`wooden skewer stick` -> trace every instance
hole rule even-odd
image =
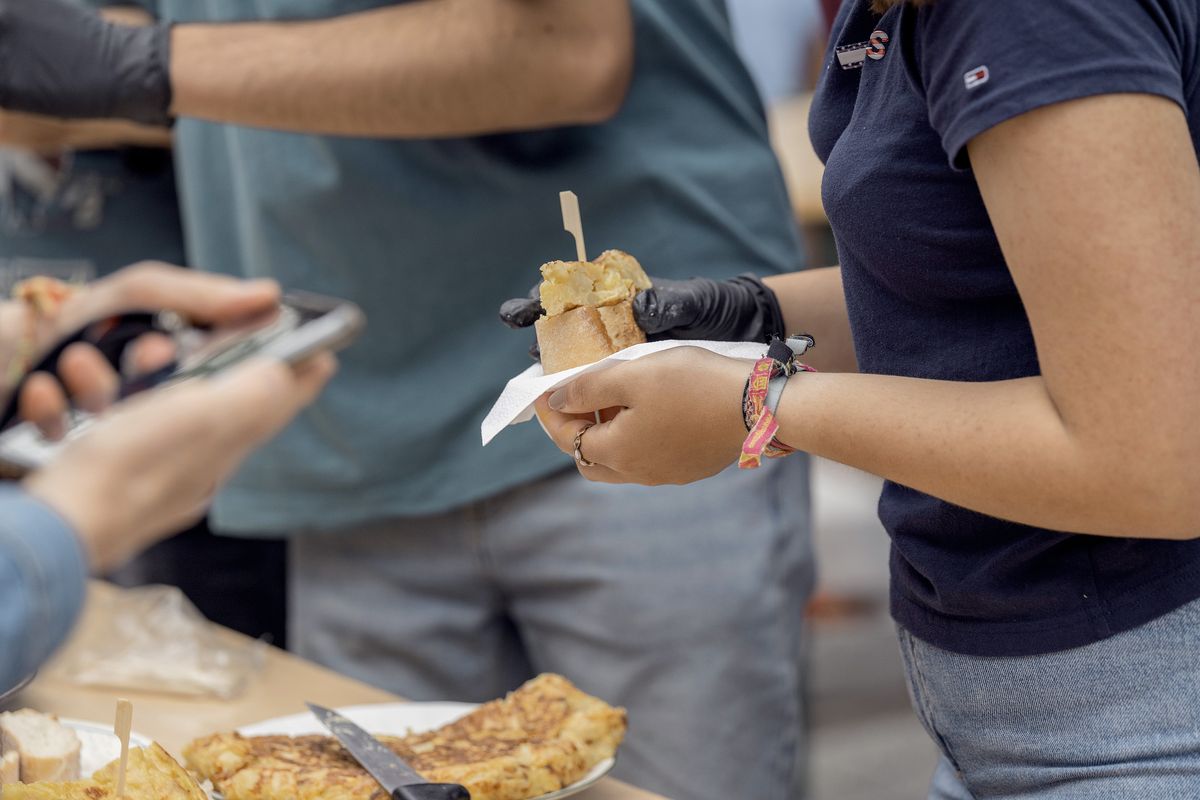
[[[116,797],[121,798],[125,796],[126,777],[129,751],[129,741],[131,732],[133,708],[131,702],[125,699],[118,699],[117,704],[114,731],[120,740],[121,750],[116,789]]]
[[[571,233],[575,240],[577,252],[577,260],[583,262],[588,261],[587,257],[578,199],[573,191],[562,191],[560,197],[564,228],[567,232]]]
[[[561,191],[560,198],[564,228],[567,232],[571,233],[576,243],[577,255],[577,260],[584,263],[588,260],[586,250],[578,198],[574,191]],[[600,411],[596,411],[594,415],[596,424],[600,424],[602,420]]]

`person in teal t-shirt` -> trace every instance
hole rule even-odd
[[[801,620],[810,578],[804,460],[794,459],[757,474],[735,472],[703,488],[611,489],[584,482],[535,426],[523,426],[480,448],[479,423],[508,378],[526,366],[528,339],[498,327],[496,304],[528,290],[541,263],[575,253],[559,219],[558,193],[569,188],[580,196],[589,247],[626,249],[660,279],[794,270],[801,258],[781,174],[770,150],[762,105],[734,47],[723,0],[428,0],[161,0],[153,6],[162,25],[122,31],[48,0],[0,0],[8,23],[0,44],[15,72],[0,77],[0,95],[12,108],[71,117],[117,116],[155,123],[173,118],[190,263],[352,299],[368,313],[369,333],[344,354],[340,376],[308,414],[245,467],[216,502],[213,521],[227,533],[291,538],[291,643],[298,653],[415,699],[485,700],[507,691],[538,670],[560,671],[588,691],[629,708],[631,728],[616,774],[667,796],[703,799],[793,796],[801,732]],[[92,78],[85,86],[47,66],[66,47]]]

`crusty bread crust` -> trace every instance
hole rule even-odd
[[[596,362],[620,350],[646,341],[646,336],[637,324],[633,312],[632,301],[640,291],[651,288],[651,282],[636,259],[623,251],[608,250],[591,262],[551,262],[542,266],[543,281],[540,292],[545,315],[535,323],[543,370],[548,374]]]
[[[0,750],[5,752],[16,751],[20,757],[20,781],[27,783],[42,781],[71,781],[80,779],[81,763],[81,743],[74,731],[61,726],[56,718],[27,709],[22,711],[0,714]],[[33,741],[38,736],[50,736],[59,740],[55,748],[35,747]]]
[[[552,317],[542,317],[536,321],[535,326],[544,372],[548,374],[592,363],[632,345],[646,342],[646,336],[636,323],[630,301],[624,301],[617,304],[598,308],[580,307]]]
[[[578,690],[560,675],[542,675],[503,699],[485,704],[467,716],[438,730],[402,738],[379,737],[430,781],[463,784],[475,800],[527,800],[562,788],[579,780],[598,763],[614,755],[626,729],[626,713]],[[236,734],[220,734],[192,742],[183,752],[190,768],[209,780],[229,800],[386,800],[380,787],[334,739],[324,736],[273,736],[246,738]]]
[[[0,786],[17,783],[20,777],[20,764],[19,755],[15,750],[4,753],[0,760]]]

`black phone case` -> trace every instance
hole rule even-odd
[[[59,359],[67,348],[76,343],[85,342],[96,348],[115,369],[119,370],[125,351],[132,342],[144,334],[152,332],[165,332],[156,322],[156,315],[148,313],[133,313],[113,318],[86,326],[60,342],[36,364],[31,368],[14,389],[0,417],[0,431],[8,427],[16,418],[21,390],[29,376],[36,372],[46,372],[58,378],[57,368]]]

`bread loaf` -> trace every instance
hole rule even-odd
[[[595,362],[627,347],[647,341],[644,332],[637,326],[631,302],[638,291],[650,288],[651,284],[637,260],[622,251],[609,250],[592,262],[550,262],[542,267],[541,301],[545,314],[535,325],[543,368],[547,374]]]
[[[0,714],[0,751],[19,753],[19,781],[26,783],[41,781],[71,781],[80,779],[80,759],[81,743],[75,732],[62,725],[53,717],[29,710]]]

